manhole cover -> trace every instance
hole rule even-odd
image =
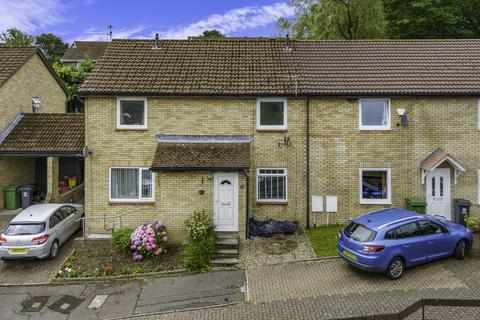
[[[49,298],[48,296],[35,296],[37,297],[32,297],[22,302],[22,307],[21,312],[39,312],[47,302]]]
[[[96,295],[93,299],[88,307],[88,309],[97,309],[101,308],[101,307],[104,303],[108,297],[108,295]]]
[[[273,236],[269,238],[262,239],[262,242],[258,244],[260,250],[268,254],[280,255],[294,251],[298,246],[298,242],[293,239],[289,238],[285,236]]]
[[[65,295],[56,302],[49,306],[49,308],[53,310],[61,313],[68,314],[74,309],[80,305],[83,301],[82,299],[77,298],[73,296]]]

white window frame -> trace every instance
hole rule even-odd
[[[117,202],[134,203],[155,202],[155,173],[151,171],[152,177],[152,197],[146,198],[142,196],[142,171],[146,170],[150,171],[150,168],[146,167],[109,167],[109,182],[108,186],[109,190],[109,202]],[[137,169],[139,172],[138,190],[139,198],[137,199],[126,199],[112,198],[112,169]]]
[[[480,99],[478,100],[477,109],[477,130],[480,131]]]
[[[259,203],[273,204],[278,203],[287,203],[288,201],[288,172],[287,168],[267,168],[263,167],[261,168],[257,168],[256,173],[256,202]],[[260,199],[259,196],[259,177],[262,176],[284,176],[285,178],[285,199]],[[260,170],[284,170],[284,174],[260,174]]]
[[[360,168],[359,171],[359,194],[360,204],[390,204],[392,203],[391,199],[392,195],[391,168]],[[363,185],[362,181],[363,177],[363,172],[365,171],[376,171],[381,172],[386,171],[387,173],[387,199],[364,199],[363,196]]]
[[[479,206],[480,204],[480,169],[477,169],[477,199]]]
[[[116,100],[116,128],[120,130],[146,130],[148,126],[147,125],[147,116],[148,112],[147,101],[146,97],[117,97]],[[140,100],[144,102],[144,124],[142,125],[122,125],[121,122],[121,107],[120,102],[123,101],[127,101],[129,100],[133,100],[138,101]]]
[[[364,99],[359,99],[359,129],[362,131],[386,131],[391,130],[391,99],[387,98],[362,98]],[[362,122],[362,101],[386,101],[387,103],[388,110],[387,123],[386,125],[377,126],[373,125],[363,125]]]
[[[286,98],[257,98],[256,107],[256,129],[263,131],[283,131],[287,130],[288,126],[288,104]],[[284,104],[283,125],[261,125],[261,102],[281,102]]]

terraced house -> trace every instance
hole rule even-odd
[[[453,199],[461,197],[473,201],[472,214],[480,214],[479,203],[480,134],[479,130],[480,64],[480,40],[332,41],[243,40],[113,40],[81,89],[86,101],[86,143],[90,151],[86,161],[86,206],[87,228],[90,233],[106,233],[112,224],[131,225],[161,217],[178,240],[184,236],[184,220],[194,209],[212,209],[217,230],[235,232],[245,237],[249,217],[299,220],[302,226],[344,222],[351,217],[376,209],[405,206],[405,197],[414,196],[426,199],[428,212],[451,217]]]

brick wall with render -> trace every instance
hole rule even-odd
[[[305,225],[306,200],[305,129],[306,114],[305,99],[288,99],[288,130],[283,132],[256,131],[256,99],[246,99],[148,98],[148,129],[136,131],[116,130],[116,98],[86,98],[86,140],[92,153],[86,160],[86,217],[98,217],[116,215],[135,208],[146,207],[156,211],[145,218],[160,217],[167,221],[173,221],[170,227],[182,235],[184,216],[194,209],[213,205],[212,186],[208,185],[206,195],[198,196],[200,179],[213,173],[158,173],[156,177],[156,198],[153,204],[109,204],[108,199],[108,177],[109,167],[120,166],[150,166],[156,145],[155,134],[216,135],[253,135],[252,152],[249,185],[249,214],[259,219],[295,219]],[[451,184],[451,198],[464,197],[473,202],[472,210],[473,214],[480,214],[477,196],[477,170],[480,166],[480,134],[477,130],[477,98],[391,98],[391,119],[392,129],[388,131],[359,131],[359,99],[311,99],[311,195],[334,195],[338,197],[338,213],[331,214],[331,223],[343,223],[349,218],[372,210],[393,206],[403,207],[405,197],[412,195],[425,197],[425,186],[421,182],[420,162],[437,147],[442,147],[458,159],[466,168],[467,172],[460,175],[457,185]],[[360,205],[359,200],[359,169],[363,167],[384,167],[392,169],[392,205]],[[288,204],[260,204],[256,202],[256,169],[261,167],[285,167],[288,171]],[[400,120],[395,110],[400,107],[405,108],[410,118],[410,125],[406,128],[396,125]],[[311,223],[325,224],[325,214],[311,214]],[[91,228],[98,232],[105,232],[105,223],[92,220]],[[287,146],[281,144],[286,133],[290,136],[291,144]],[[131,219],[144,219],[140,214]],[[245,222],[240,216],[240,224]]]
[[[32,96],[38,96],[41,102],[40,112],[45,113],[63,113],[67,111],[65,105],[67,97],[65,92],[45,65],[41,58],[37,54],[33,54],[29,59],[7,82],[0,87],[0,122],[0,131],[12,120],[16,113],[21,112],[32,113]]]

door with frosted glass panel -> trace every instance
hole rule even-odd
[[[433,171],[427,173],[426,178],[427,209],[427,213],[429,214],[442,216],[450,220],[451,218],[451,210],[450,187],[450,169],[436,169]]]

